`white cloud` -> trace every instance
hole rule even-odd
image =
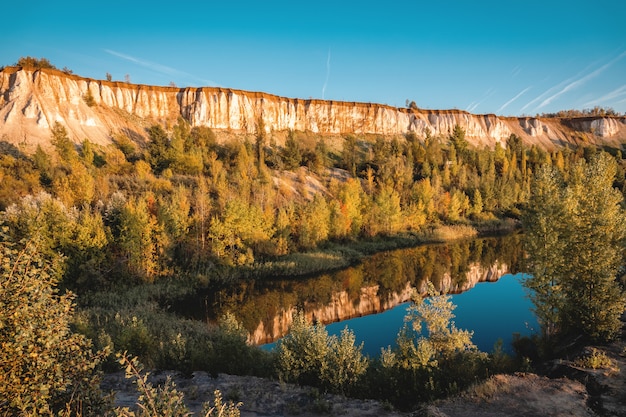
[[[626,50],[618,56],[607,63],[601,67],[582,77],[569,83],[563,88],[561,90],[545,99],[538,107],[539,109],[547,105],[557,98],[565,93],[574,89],[584,84],[590,80],[596,77],[600,74],[625,56],[626,56]]]
[[[322,92],[322,99],[326,98],[325,97],[325,93],[327,86],[330,74],[330,66],[331,52],[329,48],[328,53],[326,67],[326,76],[325,81],[323,85]]]
[[[104,49],[105,52],[109,54],[147,68],[157,72],[172,76],[191,78],[204,84],[214,85],[216,86],[219,84],[209,80],[201,79],[186,72],[164,65],[145,60],[129,55],[108,49]]]
[[[524,94],[529,91],[531,87],[528,87],[522,91],[515,96],[500,107],[496,112],[497,113],[499,113]]]
[[[590,101],[584,104],[584,106],[588,106],[600,104],[600,103],[619,98],[626,95],[626,84],[596,99]],[[622,102],[622,100],[618,102]]]

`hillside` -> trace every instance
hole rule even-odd
[[[472,145],[490,147],[516,133],[524,143],[548,149],[569,144],[581,144],[619,146],[626,141],[626,117],[568,118],[499,117],[495,115],[476,115],[460,110],[433,110],[398,108],[380,104],[286,98],[264,93],[212,87],[195,88],[160,87],[90,79],[50,69],[37,69],[17,67],[6,67],[0,73],[0,136],[2,140],[32,151],[36,145],[49,143],[50,127],[57,121],[65,125],[72,140],[78,143],[87,138],[96,143],[109,144],[113,134],[120,133],[140,142],[146,139],[145,128],[155,123],[172,126],[181,115],[193,126],[208,126],[216,131],[239,134],[254,133],[260,119],[268,132],[283,132],[289,130],[305,131],[330,137],[345,134],[364,134],[393,136],[414,132],[418,137],[448,135],[457,124],[465,129],[467,139]]]

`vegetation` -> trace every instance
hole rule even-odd
[[[91,342],[83,336],[72,332],[70,327],[73,311],[73,295],[69,293],[59,295],[55,287],[59,277],[59,261],[46,259],[37,249],[39,242],[31,241],[21,245],[0,242],[1,259],[0,307],[0,413],[4,415],[54,415],[61,410],[71,414],[97,415],[105,404],[99,392],[99,380],[96,368],[107,352],[93,353]]]
[[[612,369],[619,373],[619,369],[611,358],[608,357],[606,353],[595,348],[591,348],[590,352],[586,355],[580,358],[575,361],[575,365],[585,368],[594,369],[599,369],[603,368],[608,369]]]
[[[539,117],[552,118],[564,118],[587,117],[595,117],[616,116],[620,116],[620,113],[611,108],[607,108],[596,106],[590,109],[577,110],[573,109],[569,110],[562,110],[555,113],[544,113]]]
[[[147,144],[140,143],[130,132],[114,132],[110,146],[74,142],[62,124],[51,127],[51,149],[39,148],[30,156],[8,146],[0,156],[0,243],[2,251],[0,396],[4,414],[98,414],[106,405],[97,391],[97,369],[117,369],[109,350],[136,356],[148,367],[269,376],[317,386],[323,390],[382,399],[404,408],[457,391],[500,370],[510,370],[514,363],[497,350],[490,355],[476,351],[469,332],[454,327],[452,303],[429,287],[427,302],[418,295],[395,347],[384,350],[378,358],[366,358],[349,330],[334,338],[300,314],[274,354],[250,347],[245,325],[259,321],[262,309],[245,298],[250,294],[274,309],[293,295],[288,288],[305,287],[308,302],[323,302],[337,285],[350,292],[369,279],[363,265],[343,271],[339,283],[324,275],[308,287],[292,277],[358,264],[364,256],[386,248],[395,248],[487,232],[510,231],[521,218],[526,229],[529,283],[546,338],[581,333],[598,342],[615,338],[625,303],[623,289],[615,278],[621,271],[626,230],[622,206],[625,187],[624,165],[618,149],[605,153],[592,148],[564,149],[547,152],[512,135],[504,145],[480,149],[470,146],[461,127],[455,127],[447,137],[372,137],[346,136],[341,146],[331,147],[313,133],[289,132],[283,146],[259,121],[255,135],[220,142],[209,128],[192,128],[181,118],[174,126],[149,126]],[[414,283],[438,282],[434,257],[449,258],[454,280],[461,279],[467,260],[496,263],[490,244],[478,241],[426,254],[416,247],[406,268],[420,272]],[[145,395],[138,411],[117,410],[122,415],[186,414],[179,395],[170,384],[161,390],[148,385],[135,360],[121,357]],[[179,316],[180,306],[197,294],[214,294],[221,309],[218,317],[208,317],[208,298],[201,319],[216,319],[211,324]],[[372,256],[377,268],[381,295],[407,283],[385,269],[386,263],[399,263],[398,255]],[[253,293],[269,275],[293,278],[275,292]],[[225,415],[239,412],[217,397],[210,413]],[[238,317],[227,313],[237,300],[241,311]],[[27,56],[23,65],[47,65]],[[70,291],[79,294],[76,315]]]
[[[615,160],[606,154],[591,156],[588,162],[579,160],[568,172],[562,172],[553,167],[545,167],[538,171],[524,221],[527,240],[526,248],[529,254],[528,270],[533,276],[525,282],[532,291],[538,317],[543,325],[545,336],[550,337],[556,334],[582,334],[594,341],[607,342],[618,336],[622,330],[620,318],[626,307],[626,299],[617,279],[618,272],[624,263],[624,240],[626,236],[626,219],[623,207],[623,194],[613,187],[617,166]]]
[[[367,368],[367,359],[361,354],[362,345],[355,346],[355,338],[353,333],[347,329],[341,332],[341,337],[329,336],[325,328],[321,324],[310,325],[302,313],[295,314],[295,316],[288,335],[277,344],[277,361],[278,373],[282,380],[289,382],[296,382],[307,385],[322,387],[333,392],[348,393],[356,393],[355,387],[360,378],[364,375]]]
[[[27,56],[25,57],[20,57],[18,61],[13,65],[16,66],[33,68],[42,69],[58,69],[46,58],[39,58]]]

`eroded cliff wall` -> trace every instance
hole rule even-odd
[[[526,143],[549,148],[570,143],[607,144],[614,146],[626,142],[626,118],[543,119],[535,118],[505,118],[492,115],[476,115],[457,110],[446,111],[399,108],[378,104],[285,98],[269,94],[221,88],[191,88],[159,87],[89,79],[53,70],[39,70],[9,66],[0,73],[0,139],[24,146],[49,143],[50,127],[57,121],[65,125],[75,143],[88,138],[94,143],[109,144],[113,134],[121,132],[134,139],[146,139],[145,128],[156,122],[170,127],[181,115],[193,126],[207,126],[213,129],[241,133],[254,133],[260,118],[268,131],[298,130],[329,135],[356,134],[399,135],[414,131],[421,138],[427,134],[447,136],[456,125],[464,127],[469,143],[478,146],[492,146],[515,133]]]

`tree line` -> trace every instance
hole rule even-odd
[[[3,346],[7,347],[2,377],[22,378],[11,370],[31,365],[58,370],[75,369],[64,379],[49,381],[35,370],[22,403],[11,403],[11,409],[37,410],[44,414],[75,394],[67,390],[78,380],[86,396],[93,392],[90,376],[96,365],[112,366],[104,353],[88,354],[92,339],[97,349],[128,349],[159,368],[175,362],[186,371],[205,369],[215,372],[274,374],[288,381],[316,384],[322,388],[345,393],[364,393],[405,406],[455,391],[502,366],[502,356],[476,353],[468,333],[454,328],[449,300],[435,297],[423,304],[419,297],[396,347],[366,362],[348,331],[339,338],[328,337],[323,331],[299,318],[274,357],[248,347],[243,327],[227,314],[215,329],[168,315],[158,307],[161,299],[169,304],[173,293],[193,290],[194,285],[238,274],[292,254],[319,249],[334,242],[357,242],[402,234],[422,233],[434,225],[483,225],[507,217],[521,220],[526,230],[527,269],[534,277],[528,281],[545,337],[580,333],[593,340],[606,341],[618,336],[619,315],[624,311],[623,284],[615,276],[623,274],[624,212],[624,167],[620,150],[583,147],[548,151],[524,144],[515,134],[493,148],[472,148],[458,125],[447,137],[406,135],[394,138],[345,136],[340,146],[332,146],[323,138],[303,132],[289,132],[283,146],[259,123],[256,135],[219,143],[210,128],[191,127],[182,119],[168,129],[156,124],[147,129],[149,141],[142,146],[123,133],[114,134],[111,146],[97,146],[86,139],[76,147],[60,123],[51,129],[51,150],[39,147],[31,156],[5,145],[0,160],[0,247],[3,251],[2,280]],[[72,296],[57,295],[56,285],[76,290],[87,307],[70,323]],[[42,316],[41,302],[59,304],[49,317]],[[43,385],[48,387],[33,397],[30,393]],[[155,328],[160,332],[158,342],[151,336]],[[32,329],[34,322],[43,324],[39,331]],[[70,327],[89,337],[77,337]],[[84,352],[73,357],[66,352]]]
[[[347,242],[406,233],[420,233],[437,224],[485,224],[507,216],[519,219],[521,209],[530,197],[533,173],[545,164],[567,173],[578,160],[587,159],[596,152],[593,148],[562,149],[549,153],[535,146],[527,147],[514,135],[493,149],[470,147],[458,125],[448,137],[418,136],[362,138],[347,134],[340,147],[331,148],[323,138],[300,132],[289,132],[283,146],[278,146],[260,123],[257,135],[219,144],[214,133],[207,127],[191,127],[182,119],[168,130],[157,124],[148,128],[149,141],[142,147],[120,132],[113,137],[113,145],[97,146],[86,139],[76,147],[61,124],[52,127],[52,153],[39,147],[33,155],[24,155],[15,149],[0,156],[0,205],[3,221],[18,240],[36,231],[46,239],[48,248],[68,256],[64,281],[70,286],[102,287],[119,281],[152,282],[160,277],[183,273],[208,278],[217,268],[249,267],[293,253],[322,248],[330,242]],[[624,167],[618,163],[615,184],[621,190],[624,183]],[[621,161],[619,150],[614,157]]]

